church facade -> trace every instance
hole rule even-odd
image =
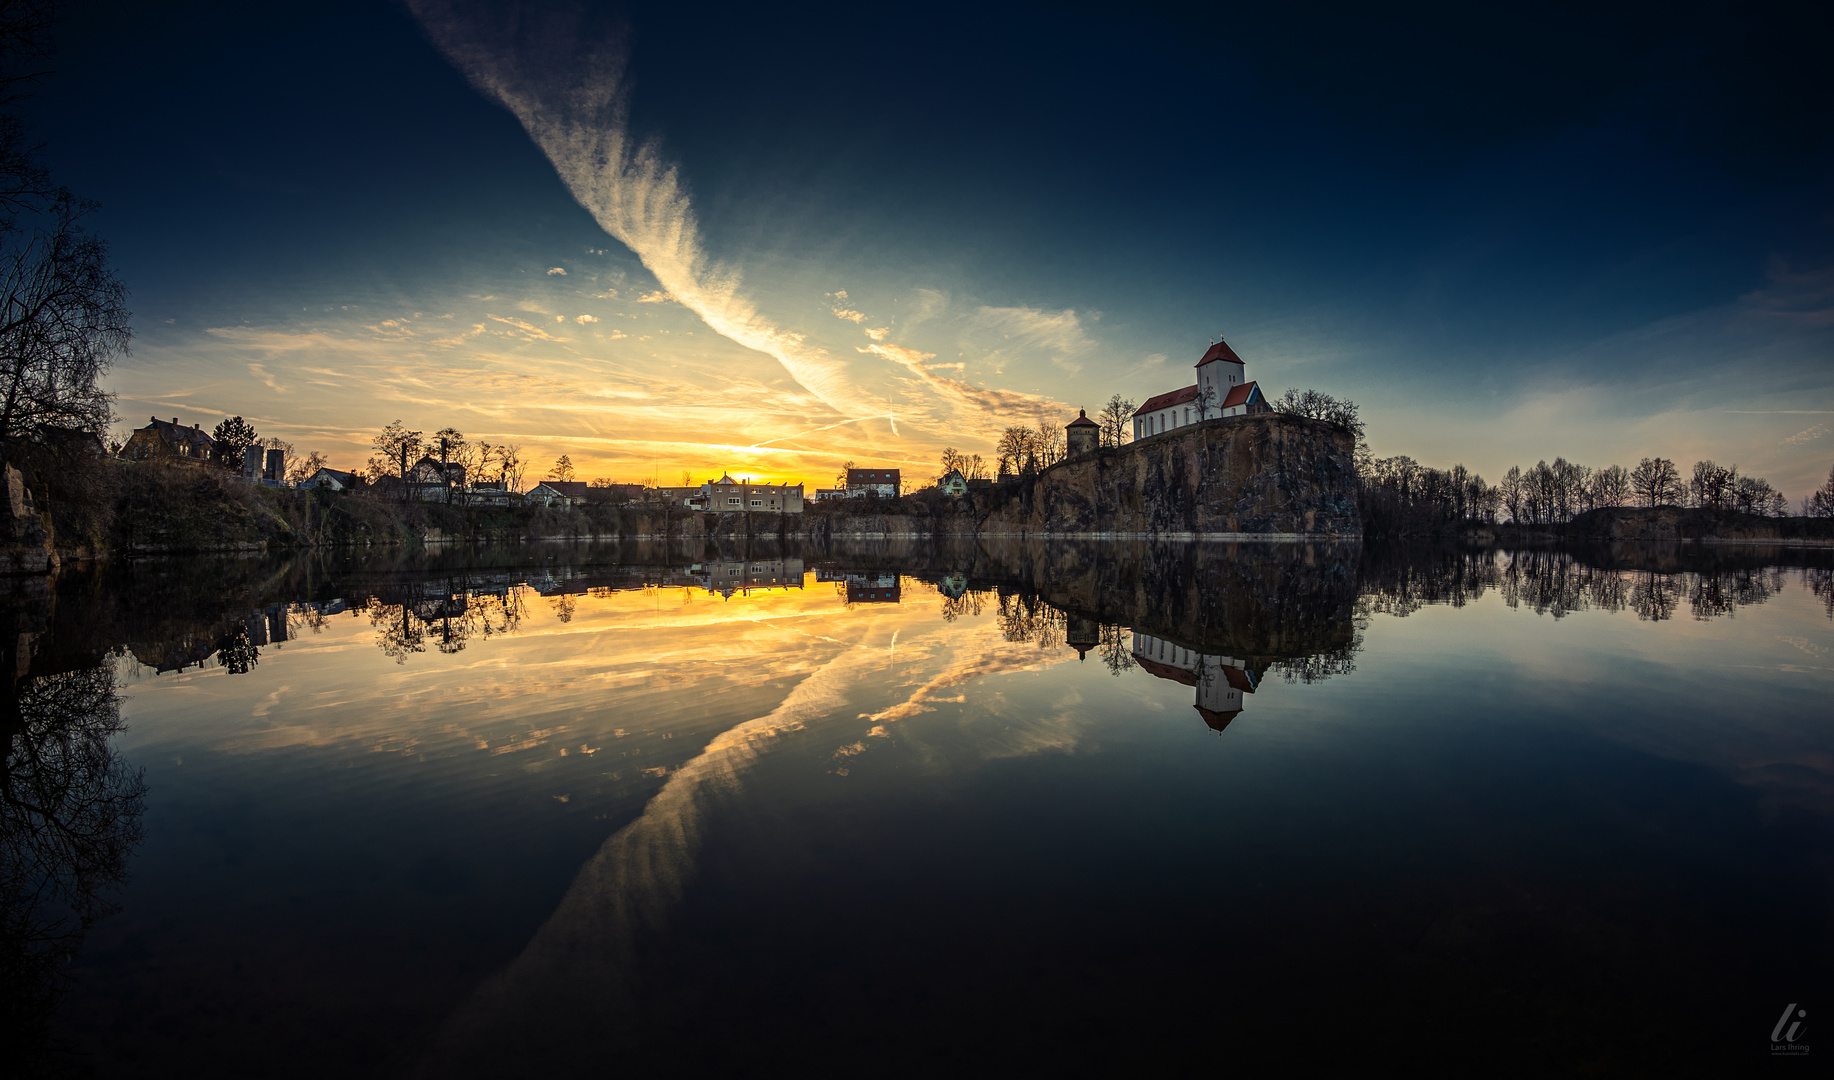
[[[1135,441],[1208,419],[1255,414],[1270,410],[1256,383],[1246,380],[1245,362],[1221,339],[1211,345],[1196,365],[1197,384],[1151,397],[1133,413]]]

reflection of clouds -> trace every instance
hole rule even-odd
[[[487,1055],[511,1052],[525,1069],[563,1052],[569,1043],[543,1038],[540,1033],[583,1025],[601,1031],[613,1024],[632,987],[632,962],[639,935],[658,929],[684,888],[701,835],[703,819],[713,798],[737,785],[739,776],[772,742],[844,708],[847,690],[865,668],[879,663],[873,651],[849,648],[810,673],[769,713],[720,733],[699,755],[675,770],[638,819],[611,837],[582,870],[552,916],[509,967],[483,984],[450,1020],[423,1070],[436,1074],[492,1068]]]
[[[638,819],[612,836],[582,870],[553,914],[511,965],[485,983],[449,1020],[422,1072],[493,1071],[513,1061],[519,1070],[583,1063],[554,1061],[577,1044],[560,1034],[583,1027],[606,1033],[599,1046],[615,1041],[618,1022],[635,988],[634,957],[640,941],[663,930],[667,916],[687,885],[709,814],[719,799],[736,793],[743,774],[765,751],[791,735],[823,724],[868,718],[871,730],[828,752],[836,775],[847,775],[851,761],[875,747],[867,740],[892,738],[887,724],[928,711],[941,702],[965,703],[960,686],[988,677],[1037,671],[1067,661],[1072,653],[1005,641],[993,619],[942,625],[932,609],[908,607],[851,619],[844,649],[810,668],[773,710],[715,736],[700,754],[675,769]],[[1059,697],[1043,716],[997,716],[996,722],[950,727],[972,761],[1069,748],[1076,744],[1079,724],[1068,716],[1080,699],[1073,691]],[[920,681],[902,702],[862,713],[854,701],[891,690],[886,646],[887,630],[898,634],[897,669],[942,667]]]

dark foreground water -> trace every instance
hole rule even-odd
[[[1628,548],[1585,556],[1240,546],[1087,546],[828,553],[549,546],[424,556],[137,565],[40,589],[19,582],[0,652],[7,667],[3,1054],[32,1069],[127,1076],[560,1076],[778,1068],[824,1073],[1250,1067],[1294,1071],[1320,1061],[1494,1075],[1807,1072],[1834,993],[1834,597],[1828,553]]]

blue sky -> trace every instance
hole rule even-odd
[[[1373,451],[1498,474],[1557,454],[1595,466],[1653,455],[1734,462],[1801,497],[1834,465],[1834,267],[1830,77],[1813,50],[1834,29],[1817,5],[1578,6],[1483,14],[1450,5],[1371,13],[1353,5],[1218,7],[1195,19],[1174,7],[978,6],[641,9],[415,3],[76,7],[32,114],[61,178],[105,207],[99,222],[134,293],[136,353],[110,377],[125,421],[152,413],[210,424],[230,413],[352,466],[388,420],[521,443],[537,463],[567,451],[587,475],[631,479],[720,469],[822,484],[842,459],[925,469],[945,443],[986,454],[999,429],[1188,385],[1190,365],[1221,332],[1268,390],[1312,386],[1361,403]]]

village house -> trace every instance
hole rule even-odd
[[[847,498],[874,495],[884,498],[897,498],[901,493],[900,469],[847,469],[845,488]]]
[[[1221,339],[1213,343],[1196,365],[1198,384],[1151,397],[1133,413],[1134,436],[1137,440],[1212,418],[1259,414],[1271,411],[1256,383],[1245,380],[1245,362]]]
[[[694,501],[702,498],[704,485],[697,485],[646,488],[642,494],[645,501],[658,502],[673,508],[692,509]]]
[[[824,501],[846,497],[847,491],[845,487],[821,488],[814,489],[813,496],[815,501]]]
[[[433,459],[430,455],[424,455],[407,470],[403,478],[408,487],[410,499],[429,502],[461,502],[466,486],[466,471],[463,465]]]
[[[703,588],[730,597],[735,591],[743,592],[755,589],[788,588],[802,588],[804,583],[804,563],[799,557],[782,559],[750,561],[724,561],[692,565],[689,572],[699,575],[699,581]]]
[[[1220,732],[1243,710],[1243,694],[1253,693],[1258,685],[1256,676],[1243,661],[1224,656],[1203,653],[1161,638],[1135,632],[1132,641],[1133,658],[1148,674],[1196,687],[1195,707],[1208,726]]]
[[[709,512],[757,512],[802,513],[804,509],[803,485],[778,485],[753,483],[746,480],[736,480],[724,473],[719,479],[703,485],[700,496],[688,504],[694,509]]]
[[[323,488],[336,492],[348,492],[363,483],[362,479],[352,472],[331,469],[323,466],[299,483],[300,488]]]
[[[157,459],[171,459],[191,461],[209,461],[214,458],[215,441],[197,425],[186,427],[180,426],[176,417],[167,422],[152,416],[150,424],[134,431],[120,453],[123,459],[138,461]]]
[[[525,498],[529,504],[552,508],[556,507],[563,508],[582,505],[586,502],[588,484],[583,481],[544,480],[526,493]]]
[[[646,489],[642,483],[596,483],[588,487],[594,498],[616,503],[636,502],[643,499]]]
[[[509,506],[514,501],[506,480],[481,481],[471,484],[465,501],[472,505],[495,506]]]
[[[901,577],[894,573],[877,573],[873,574],[846,574],[845,579],[845,598],[847,603],[899,603],[901,599]]]

